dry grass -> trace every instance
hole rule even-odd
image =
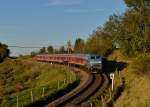
[[[149,73],[141,74],[142,73],[141,68],[148,70],[145,68],[150,66],[149,65],[147,61],[143,61],[145,60],[149,60],[148,57],[143,57],[143,59],[142,59],[139,57],[132,60],[134,62],[129,63],[129,66],[121,73],[122,75],[125,79],[125,88],[122,94],[119,98],[115,104],[115,107],[150,107],[150,84]],[[137,74],[136,72],[141,72]],[[150,70],[146,71],[147,72]],[[145,64],[146,62],[146,66]]]
[[[127,70],[122,74],[125,76],[126,82],[125,89],[124,91],[115,104],[115,107],[150,107],[150,80],[146,77],[140,77]]]

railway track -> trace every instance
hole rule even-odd
[[[102,75],[100,74],[94,74],[81,70],[80,69],[81,77],[82,75],[81,80],[81,81],[79,85],[80,86],[78,86],[70,92],[63,96],[57,99],[45,106],[46,107],[70,107],[75,106],[75,107],[80,105],[80,103],[81,103],[91,96],[93,94],[99,89],[102,84]]]

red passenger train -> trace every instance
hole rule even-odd
[[[99,56],[91,54],[45,54],[41,55],[38,55],[35,57],[37,61],[51,62],[64,63],[75,65],[81,66],[91,70],[91,71],[96,70],[101,70],[102,68],[102,58]]]

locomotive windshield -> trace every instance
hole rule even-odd
[[[101,59],[100,56],[91,56],[90,59],[93,60],[100,60]]]
[[[96,56],[91,56],[91,60],[92,58],[94,61],[95,57]]]
[[[96,59],[100,59],[100,56],[96,56]]]

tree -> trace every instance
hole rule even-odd
[[[0,61],[1,61],[5,58],[9,56],[10,52],[10,50],[9,50],[7,45],[5,44],[0,43]]]
[[[150,8],[144,7],[143,7],[140,8],[139,6],[140,10],[130,9],[126,12],[122,18],[121,25],[119,28],[118,32],[119,36],[117,38],[122,48],[120,48],[124,51],[122,52],[125,53],[130,56],[133,55],[131,56],[141,53],[145,53],[150,52],[150,34]]]
[[[44,47],[40,49],[39,54],[45,54],[46,52],[46,48]]]
[[[133,9],[138,11],[141,7],[146,7],[144,6],[149,7],[150,5],[150,0],[124,0],[124,1],[129,8]]]
[[[31,57],[37,56],[36,55],[37,53],[36,52],[32,52],[30,53]]]
[[[84,53],[85,49],[83,48],[85,48],[85,44],[83,39],[79,38],[77,38],[75,42],[74,48],[74,52],[77,53]]]
[[[66,53],[64,45],[63,47],[62,45],[59,49],[59,53]]]
[[[121,22],[121,17],[119,15],[113,14],[115,15],[110,16],[109,20],[105,23],[103,27],[99,27],[91,34],[86,43],[86,52],[91,53],[98,54],[102,56],[106,56],[110,54],[113,50],[114,48],[113,46],[117,41],[118,30]]]
[[[47,49],[49,54],[53,53],[54,51],[54,50],[53,46],[48,46],[48,48]]]

